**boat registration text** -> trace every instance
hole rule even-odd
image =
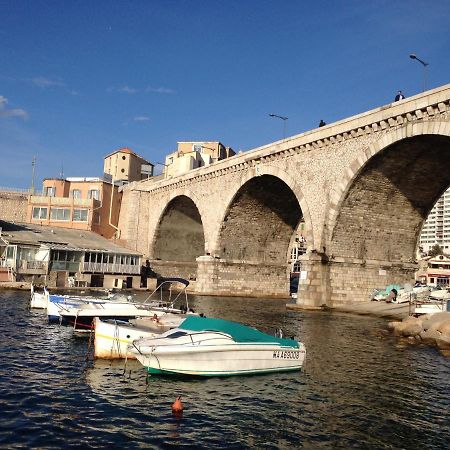
[[[298,351],[287,351],[275,350],[273,353],[273,358],[292,359],[299,359],[300,352]]]

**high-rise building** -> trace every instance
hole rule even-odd
[[[425,222],[420,236],[419,245],[424,253],[427,253],[433,246],[437,244],[442,248],[445,253],[450,253],[450,187],[439,199],[434,206],[427,218]]]

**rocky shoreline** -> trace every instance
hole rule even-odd
[[[450,356],[450,312],[444,312],[432,314],[428,314],[416,317],[410,315],[411,309],[408,303],[400,303],[402,304],[379,302],[362,302],[345,305],[341,305],[331,308],[315,308],[321,310],[325,309],[329,311],[378,317],[391,320],[388,324],[382,335],[393,334],[405,344],[435,346],[443,356]],[[288,304],[287,308],[293,310],[300,310],[311,309],[304,307],[300,304]]]
[[[393,321],[388,323],[388,329],[392,331],[397,336],[404,339],[411,344],[423,344],[437,347],[445,356],[450,356],[450,312],[439,312],[431,315],[427,314],[417,317],[409,316],[400,321]]]

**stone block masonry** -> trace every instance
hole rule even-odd
[[[0,220],[4,220],[10,222],[26,222],[27,209],[28,199],[28,194],[18,192],[0,191]]]

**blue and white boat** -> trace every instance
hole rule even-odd
[[[191,316],[185,319],[179,327],[168,331],[157,337],[137,339],[129,348],[150,374],[167,375],[217,376],[247,375],[300,370],[304,362],[306,351],[304,344],[293,339],[285,339],[267,334],[250,327],[234,322],[218,319]]]
[[[123,321],[127,321],[141,317],[158,317],[167,313],[182,314],[189,312],[193,313],[188,304],[186,288],[189,284],[189,281],[179,278],[169,278],[163,280],[153,292],[143,303],[131,301],[131,299],[120,300],[112,299],[100,301],[96,300],[85,301],[81,304],[76,304],[70,305],[71,299],[62,304],[58,304],[61,323],[65,325],[72,325],[75,331],[80,332],[90,332],[94,330],[94,318],[98,317],[104,320],[114,319]],[[175,306],[175,303],[181,301],[182,297],[186,298],[179,308]],[[152,294],[160,293],[160,300],[153,299]],[[172,285],[182,286],[175,292],[172,291],[176,289]],[[170,297],[164,300],[163,291]]]

